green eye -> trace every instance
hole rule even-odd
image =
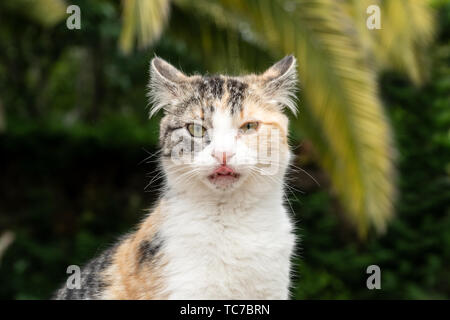
[[[187,128],[190,134],[194,137],[203,137],[206,131],[206,129],[202,126],[198,124],[192,123],[190,124],[188,124]]]
[[[240,128],[240,130],[244,133],[248,133],[252,131],[257,129],[259,125],[260,124],[256,121],[252,121],[254,122],[247,122],[243,124]]]

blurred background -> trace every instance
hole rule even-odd
[[[159,195],[153,154],[157,151],[158,123],[161,115],[148,119],[147,89],[149,60],[156,54],[186,72],[239,74],[262,71],[288,53],[297,56],[300,84],[298,118],[291,115],[290,142],[296,155],[289,177],[286,200],[293,213],[301,243],[297,251],[292,297],[296,299],[450,299],[450,2],[443,0],[150,0],[99,1],[27,0],[2,0],[0,7],[0,299],[48,299],[65,278],[67,265],[82,265],[137,224]],[[381,290],[368,290],[366,268],[373,263],[381,268]],[[75,11],[65,12],[71,3],[80,7],[80,29],[69,29]],[[378,12],[367,9],[371,4],[380,7],[380,29],[370,29]]]

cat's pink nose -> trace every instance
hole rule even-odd
[[[234,152],[220,151],[213,151],[212,155],[220,164],[225,165],[226,165],[230,158],[231,159],[233,157],[235,153]]]

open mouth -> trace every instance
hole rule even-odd
[[[239,178],[239,174],[237,173],[231,168],[225,165],[219,166],[221,167],[216,168],[212,174],[208,176],[208,178],[212,183],[227,184],[233,182]]]

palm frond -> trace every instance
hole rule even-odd
[[[174,4],[181,8],[185,11],[195,15],[196,14],[205,19],[214,23],[218,27],[225,29],[234,31],[240,34],[245,41],[266,50],[271,50],[267,47],[267,43],[251,30],[249,23],[246,21],[245,16],[238,15],[235,11],[230,11],[219,2],[206,0],[199,0],[195,1],[189,0],[173,0]]]
[[[386,53],[385,61],[390,61],[389,66],[394,68],[407,74],[413,82],[419,85],[426,81],[429,75],[427,70],[429,70],[426,57],[430,53],[427,51],[435,33],[434,13],[427,1],[423,0],[412,1],[404,0],[402,1],[383,1],[381,6],[384,17],[383,22],[384,24],[381,30],[379,40],[379,51]]]
[[[122,0],[123,12],[123,16],[122,14],[123,24],[119,42],[119,46],[123,52],[128,53],[132,50],[136,39],[139,48],[144,48],[149,46],[157,40],[158,40],[169,18],[170,6],[170,0]]]
[[[204,66],[206,72],[213,73],[227,72],[233,74],[240,74],[254,72],[271,61],[272,59],[268,53],[267,43],[257,37],[251,30],[247,22],[234,13],[230,12],[219,3],[207,0],[174,0],[173,4],[172,17],[167,33],[172,38],[187,45],[192,55],[198,56]],[[186,29],[186,23],[191,27]]]
[[[435,33],[435,22],[433,10],[427,1],[423,0],[412,1],[404,0],[393,1],[371,0],[352,0],[346,2],[344,7],[352,17],[366,56],[372,61],[377,70],[392,69],[405,73],[416,84],[420,85],[427,80],[429,67],[428,51]],[[381,29],[369,30],[366,26],[367,15],[366,10],[369,5],[378,5],[381,10]]]

